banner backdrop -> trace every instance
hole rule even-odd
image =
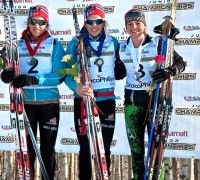
[[[200,80],[200,21],[196,21],[200,18],[200,0],[178,0],[178,4],[175,25],[180,29],[180,33],[177,38],[175,49],[184,59],[187,63],[186,70],[181,74],[174,77],[173,86],[173,104],[174,108],[165,153],[165,157],[194,158],[200,159],[200,92],[199,88]],[[73,25],[72,10],[73,7],[78,8],[78,17],[80,28],[83,24],[83,8],[89,4],[94,3],[100,3],[103,7],[106,13],[106,18],[108,22],[107,33],[113,35],[120,41],[128,37],[124,27],[124,15],[130,8],[137,8],[143,10],[146,16],[147,25],[148,31],[151,36],[156,36],[153,32],[154,26],[161,24],[165,15],[170,15],[171,5],[170,0],[125,0],[121,1],[111,0],[61,0],[57,1],[37,0],[14,0],[18,39],[21,37],[21,33],[26,27],[26,20],[29,7],[38,4],[43,4],[48,6],[50,17],[50,34],[62,41],[64,47],[66,48],[68,43],[75,34]],[[64,84],[59,85],[60,95],[60,107],[61,115],[59,131],[56,146],[56,152],[79,152],[79,147],[74,128],[73,119],[73,92]],[[8,85],[3,84],[0,80],[0,150],[15,150],[15,129],[10,129],[9,108],[9,94]],[[112,145],[112,154],[117,154],[130,155],[130,151],[126,135],[123,110],[123,96],[124,80],[116,82],[116,90],[117,104],[116,111],[117,115],[115,132]],[[0,9],[0,49],[4,44],[4,25],[2,15],[2,9]]]

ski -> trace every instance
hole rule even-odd
[[[91,160],[92,166],[94,166],[96,178],[98,180],[108,180],[108,172],[106,159],[104,146],[102,134],[101,125],[98,112],[98,109],[94,100],[92,97],[87,96],[83,98],[83,99],[85,111],[86,127],[86,132],[88,136],[90,146]],[[78,52],[80,59],[80,81],[82,85],[89,85],[91,88],[91,82],[89,74],[90,63],[91,51],[90,47],[85,47],[83,41],[83,37],[81,36],[76,10],[74,7],[72,10],[76,36],[78,40]],[[84,123],[83,126],[85,126]]]
[[[172,112],[173,108],[172,103],[172,78],[170,78],[165,81],[156,85],[155,95],[153,105],[151,117],[151,125],[149,139],[147,155],[144,176],[144,180],[148,179],[151,180],[151,179],[155,180],[159,179],[160,170],[162,162],[165,144],[167,141],[169,126],[171,119]],[[175,18],[175,13],[177,4],[176,0],[172,1],[172,9],[171,16],[165,16],[165,20],[162,24],[162,35],[159,40],[160,51],[159,55],[165,58],[165,62],[160,65],[160,68],[165,68],[171,66],[173,57],[174,45],[174,40],[170,39],[169,38],[171,32],[172,22]]]
[[[31,180],[29,157],[27,148],[26,133],[23,114],[23,101],[22,88],[16,89],[10,83],[9,87],[10,97],[10,118],[11,128],[15,128],[16,130],[15,140],[16,144],[16,150],[15,154],[16,158],[16,173],[17,179],[22,180]],[[17,50],[17,37],[16,30],[14,5],[12,0],[6,1],[7,0],[2,0],[3,14],[4,23],[5,43],[5,55],[6,67],[15,69],[15,74],[18,75],[20,71],[19,66],[19,58]]]

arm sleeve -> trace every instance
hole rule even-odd
[[[61,61],[65,53],[64,49],[62,45],[59,41],[55,40],[54,41],[52,56],[52,71],[50,73],[42,74],[37,74],[36,77],[37,78],[39,79],[39,85],[44,86],[53,86],[58,85],[61,83],[61,79],[65,76],[57,74],[57,70],[62,69],[67,67],[67,64]]]
[[[77,48],[77,39],[74,37],[69,43],[66,50],[66,55],[71,55],[70,67],[75,64],[78,63]],[[69,88],[70,89],[75,92],[77,85],[76,80],[75,82],[74,77],[70,76],[67,76],[64,81],[65,83]]]

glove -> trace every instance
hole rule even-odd
[[[13,87],[18,88],[26,86],[34,85],[38,85],[39,84],[39,80],[34,76],[32,76],[23,74],[21,75],[20,75],[14,78],[13,82],[12,83]]]
[[[178,28],[176,28],[172,23],[171,28],[169,38],[173,40],[176,40],[176,37],[175,39],[176,35],[178,35],[180,32]],[[162,34],[163,30],[162,28],[163,24],[159,25],[155,27],[154,28],[154,32],[160,34]]]
[[[4,83],[8,83],[12,82],[15,77],[15,73],[14,69],[10,68],[8,69],[4,69],[1,74],[1,79]]]
[[[160,83],[164,81],[170,77],[170,76],[174,76],[176,73],[176,69],[173,67],[169,67],[164,69],[159,69],[154,72],[153,71],[152,77],[154,82],[155,81],[156,83]]]
[[[120,59],[116,59],[115,62],[115,66],[114,70],[115,74],[115,79],[117,80],[124,79],[122,78],[126,77],[126,69],[124,64]]]
[[[3,59],[0,55],[0,70],[1,70],[5,68],[5,64]]]
[[[6,48],[5,47],[1,49],[0,52],[0,70],[4,69],[5,68],[7,63],[6,62],[5,53],[6,55]]]

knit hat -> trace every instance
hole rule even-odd
[[[139,10],[132,9],[130,10],[126,13],[124,17],[125,19],[125,24],[126,24],[131,21],[141,21],[146,27],[146,22],[144,13],[143,12]]]
[[[29,8],[29,12],[28,19],[30,18],[37,17],[43,17],[46,21],[50,21],[49,20],[48,10],[46,6],[42,5],[35,5],[37,6],[32,6]]]
[[[105,20],[105,14],[104,10],[103,10],[101,5],[99,4],[91,4],[85,8],[84,15],[84,20],[87,20],[90,16],[94,15],[98,15],[99,16],[104,20]]]

